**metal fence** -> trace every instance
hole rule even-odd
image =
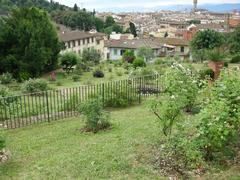
[[[141,99],[152,95],[160,93],[162,88],[160,84],[159,75],[155,75],[153,76],[147,76],[127,79],[123,80],[107,82],[93,85],[80,86],[78,87],[48,91],[31,94],[27,94],[16,96],[0,98],[0,125],[5,128],[17,128],[26,126],[32,124],[42,122],[48,122],[78,115],[77,108],[79,104],[93,97],[100,97],[102,100],[105,106],[111,107],[115,100],[119,98],[123,99],[129,104],[140,103]]]

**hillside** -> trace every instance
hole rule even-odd
[[[69,9],[69,7],[62,5],[57,2],[55,2],[51,0],[50,2],[46,0],[0,0],[0,14],[7,14],[10,9],[16,7],[28,7],[33,6],[44,9],[48,11],[60,10]]]

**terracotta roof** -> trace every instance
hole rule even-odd
[[[158,41],[163,44],[166,44],[176,46],[187,46],[189,45],[189,41],[183,39],[177,38],[156,38],[157,40]]]
[[[224,25],[213,23],[210,23],[206,24],[200,24],[196,25],[197,29],[219,29],[217,30],[221,29],[224,29]]]
[[[59,38],[63,41],[65,42],[74,40],[85,39],[83,38],[98,37],[105,36],[105,34],[103,33],[93,33],[78,31],[72,31],[70,32],[60,32],[59,34]]]
[[[122,39],[118,40],[109,40],[105,41],[105,47],[118,48],[124,48],[133,49],[137,49],[144,46],[148,46],[152,48],[153,49],[160,49],[163,45],[163,44],[155,40],[149,39],[125,39],[126,40]]]

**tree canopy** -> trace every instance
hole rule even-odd
[[[152,58],[154,57],[154,53],[152,49],[150,48],[152,47],[144,46],[142,47],[140,47],[137,52],[137,54],[138,56],[143,58],[147,61],[148,61]]]
[[[235,32],[230,33],[229,36],[228,43],[229,49],[232,54],[238,54],[236,53],[240,54],[240,26],[239,26],[233,31]]]
[[[2,24],[0,34],[0,73],[8,72],[12,73],[15,78],[20,78],[24,73],[24,76],[35,77],[40,76],[44,72],[52,70],[56,66],[58,53],[60,52],[60,45],[56,30],[49,17],[46,12],[37,8],[31,7],[33,8],[27,8],[13,9],[8,17],[4,17],[2,20]]]

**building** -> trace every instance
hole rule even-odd
[[[163,44],[163,48],[164,47],[161,55],[164,56],[170,55],[171,56],[177,55],[183,57],[183,58],[188,57],[190,53],[189,42],[189,41],[183,39],[175,38],[156,38],[157,41],[161,44]]]
[[[102,57],[103,57],[104,53],[104,40],[106,39],[106,35],[103,33],[99,33],[95,31],[86,32],[78,31],[63,31],[59,33],[59,37],[61,41],[63,41],[65,45],[65,49],[61,51],[61,53],[70,52],[74,52],[80,54],[82,53],[84,49],[88,49],[93,48],[99,51],[97,52],[100,52]]]
[[[160,56],[164,49],[163,44],[155,40],[149,38],[147,39],[125,39],[113,40],[109,40],[105,41],[105,51],[104,55],[105,59],[116,60],[118,60],[122,58],[122,56],[126,50],[130,50],[134,51],[135,54],[137,54],[137,50],[141,47],[145,47],[143,46],[149,47],[154,51],[154,55],[156,56]]]

